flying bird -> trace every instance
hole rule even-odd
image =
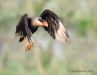
[[[40,27],[40,26],[44,28],[46,32],[47,31],[49,33],[52,38],[58,41],[63,42],[67,42],[69,37],[69,36],[66,30],[58,17],[55,13],[48,9],[44,10],[40,15],[40,16],[32,18],[28,18],[27,15],[28,14],[25,14],[22,16],[17,24],[16,28],[15,37],[18,37],[19,35],[19,42],[22,42],[24,40],[26,44],[25,49],[27,51],[31,49],[33,45],[33,43],[31,39],[31,35],[37,31],[38,27]]]

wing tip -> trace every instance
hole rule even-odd
[[[45,9],[44,11],[51,11],[49,9]]]
[[[65,43],[63,42],[68,42],[68,39],[70,38],[66,38],[63,40],[59,39],[61,40],[56,40],[61,42]]]

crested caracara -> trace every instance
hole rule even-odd
[[[35,32],[36,32],[39,26],[40,26],[44,27],[45,31],[47,31],[53,39],[54,39],[61,42],[67,42],[69,37],[69,36],[66,30],[62,24],[60,20],[57,15],[53,12],[47,9],[43,11],[40,15],[40,16],[33,18],[28,18],[27,15],[28,14],[24,14],[21,18],[17,24],[16,28],[15,37],[19,36],[20,37],[19,42],[22,42],[24,40],[26,44],[25,49],[26,51],[31,49],[33,45],[32,46],[33,43],[31,39],[31,35]]]

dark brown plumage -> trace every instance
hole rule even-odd
[[[26,37],[27,38],[30,44],[28,45],[26,45],[25,50],[29,50],[32,46],[32,42],[33,43],[31,39],[31,35],[35,32],[36,32],[39,26],[45,27],[44,28],[51,36],[52,37],[57,40],[63,42],[67,42],[69,37],[68,33],[67,32],[63,26],[57,15],[51,11],[47,9],[43,11],[39,17],[32,18],[28,18],[27,15],[28,14],[24,14],[21,18],[16,27],[16,32],[15,32],[17,37],[18,35],[20,37],[19,42],[21,42],[25,39],[26,41]]]

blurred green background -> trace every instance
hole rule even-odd
[[[0,0],[0,75],[96,75],[97,73],[97,0]],[[18,39],[14,39],[15,29],[17,23],[22,15],[26,13],[28,14],[28,17],[34,17],[40,15],[40,13],[45,9],[49,9],[56,13],[59,17],[67,31],[70,37],[69,40],[69,42],[65,43],[63,43],[53,40],[45,30],[41,27],[39,29],[34,35],[34,36],[37,40],[40,47],[40,48],[36,45],[37,47],[34,48],[29,51],[25,52],[25,46],[24,42],[20,43],[19,44]],[[91,70],[94,72],[72,72],[72,70]]]

